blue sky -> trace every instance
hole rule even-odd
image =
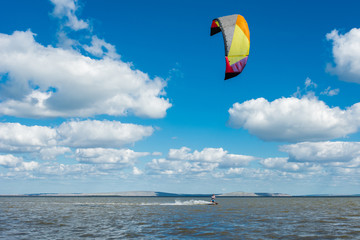
[[[51,192],[111,192],[137,190],[162,191],[180,193],[213,193],[238,191],[253,192],[279,192],[293,194],[310,194],[314,193],[349,194],[358,193],[360,182],[360,106],[358,94],[360,90],[360,20],[358,16],[359,3],[355,1],[316,1],[251,1],[247,2],[189,1],[173,2],[161,1],[143,2],[66,0],[36,1],[15,0],[0,3],[0,194]],[[209,36],[212,19],[232,14],[242,14],[248,22],[251,42],[248,64],[241,75],[227,81],[223,81],[225,68],[223,39],[221,35]]]

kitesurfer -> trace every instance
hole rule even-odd
[[[215,204],[215,194],[213,194],[211,198],[212,205],[213,204]]]

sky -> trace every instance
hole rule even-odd
[[[0,14],[0,194],[53,193],[96,193],[130,191],[157,191],[177,193],[274,192],[296,195],[309,194],[359,194],[360,181],[360,19],[357,14],[360,4],[356,1],[275,1],[159,1],[21,0],[1,1]],[[241,14],[247,20],[250,31],[250,55],[244,71],[236,77],[225,81],[224,41],[221,33],[210,37],[210,27],[213,19],[232,14]]]

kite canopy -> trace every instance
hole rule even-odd
[[[243,16],[235,14],[214,19],[211,26],[211,36],[221,31],[223,35],[225,47],[225,57],[226,63],[225,80],[236,76],[242,72],[247,62],[248,57],[250,48],[250,35],[248,26],[246,21]]]

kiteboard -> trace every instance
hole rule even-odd
[[[216,202],[211,202],[206,205],[218,205],[218,203]]]

